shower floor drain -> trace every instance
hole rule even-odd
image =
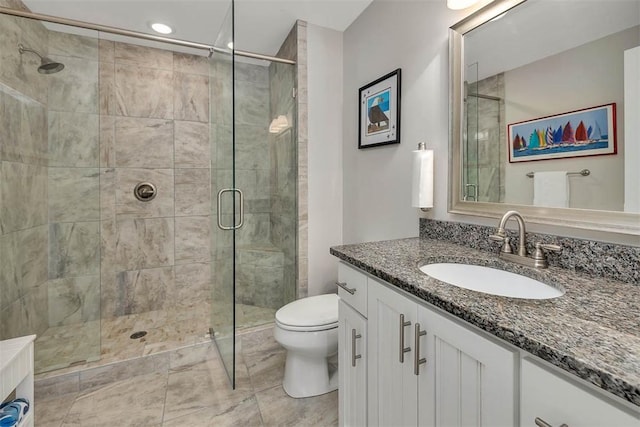
[[[140,331],[133,333],[130,337],[130,339],[138,339],[144,337],[147,333],[147,331]]]

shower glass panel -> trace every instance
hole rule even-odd
[[[234,87],[233,82],[235,59],[233,52],[229,47],[233,41],[233,3],[231,2],[215,44],[221,51],[214,52],[210,60],[211,80],[211,164],[211,279],[212,287],[211,310],[211,332],[232,385],[235,386],[235,278],[236,274],[235,265],[236,229],[242,219],[240,193],[236,191],[235,162],[234,115]]]
[[[214,85],[217,114],[212,121],[216,134],[215,160],[212,169],[212,194],[217,200],[214,210],[217,214],[212,227],[213,245],[213,275],[212,322],[215,340],[230,377],[233,381],[234,331],[273,323],[276,309],[295,299],[297,279],[297,152],[295,82],[296,66],[217,53],[213,55],[218,80]],[[231,25],[228,15],[225,27],[227,31],[221,33],[216,46],[226,49],[231,39]],[[281,48],[291,50],[295,45],[289,37],[289,46]]]
[[[489,202],[499,202],[504,200],[504,176],[506,148],[503,95],[504,91],[503,75],[501,74],[478,80],[478,64],[472,64],[467,71],[467,81],[465,85],[465,134],[463,174],[463,199],[468,201]]]
[[[0,14],[0,114],[0,340],[35,333],[35,371],[42,372],[98,360],[101,353],[100,209],[99,90],[99,52],[96,34],[87,30],[84,36],[67,34],[69,27],[59,26],[45,27],[40,21]]]
[[[248,61],[243,58],[236,58],[235,69],[235,160],[236,184],[244,193],[244,225],[236,231],[236,249],[235,253],[236,273],[236,328],[254,327],[273,322],[277,310],[296,297],[297,173],[296,114],[294,92],[296,67],[289,64],[261,61]]]

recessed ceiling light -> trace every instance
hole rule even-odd
[[[168,25],[161,23],[151,23],[151,28],[155,31],[161,34],[171,34],[173,31],[172,27]]]
[[[229,49],[233,49],[233,43],[232,41],[228,43],[227,46]]]

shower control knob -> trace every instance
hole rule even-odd
[[[136,185],[134,189],[134,194],[136,198],[140,201],[146,202],[152,200],[156,197],[157,193],[156,187],[152,183],[146,182],[141,182]]]

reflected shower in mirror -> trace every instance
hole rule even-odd
[[[625,171],[640,161],[635,150],[625,145],[638,140],[637,135],[630,135],[625,125],[625,108],[629,108],[630,88],[625,86],[625,55],[628,63],[632,54],[640,55],[640,2],[636,0],[596,0],[587,2],[528,0],[493,19],[464,33],[461,60],[462,98],[459,183],[461,200],[468,201],[544,206],[535,202],[534,190],[559,193],[567,202],[556,207],[609,211],[625,211],[625,198],[637,198],[638,182],[625,181]],[[584,123],[585,137],[580,140],[574,135],[581,119],[574,123],[564,116],[562,126],[548,126],[519,137],[517,148],[527,150],[527,158],[514,160],[514,144],[509,144],[509,125],[610,104],[616,105],[610,126],[605,122]],[[603,153],[592,149],[597,128],[607,129],[603,132],[608,139],[608,155],[584,155]],[[592,171],[589,175],[569,174],[566,179],[542,181],[549,172],[578,172],[584,169]],[[550,130],[567,134],[554,140]],[[637,212],[628,201],[626,211]],[[547,141],[539,136],[548,132]],[[635,178],[627,172],[627,180]],[[527,175],[534,172],[533,179]]]

